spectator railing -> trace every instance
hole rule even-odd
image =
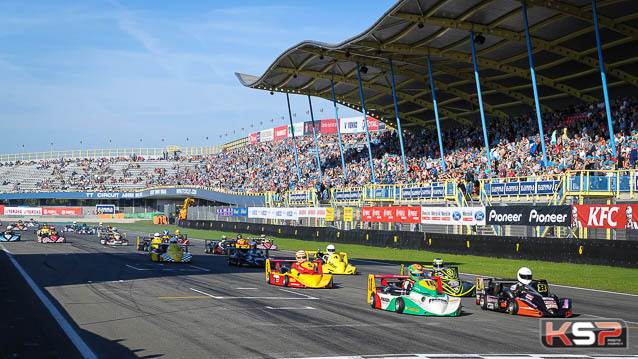
[[[632,199],[638,183],[638,171],[634,170],[616,170],[612,171],[596,170],[583,170],[579,171],[569,171],[566,176],[567,191],[571,195],[594,196],[602,195],[605,196],[613,195],[619,198],[621,194],[628,194]]]
[[[331,204],[335,206],[338,205],[360,205],[362,201],[364,188],[362,187],[352,187],[348,188],[331,188]]]
[[[507,177],[503,178],[480,179],[481,196],[485,196],[485,201],[490,202],[496,197],[501,198],[506,196],[508,200],[517,199],[515,200],[528,199],[536,195],[538,199],[542,195],[550,197],[557,191],[562,175],[543,175],[541,176]]]
[[[165,148],[119,148],[97,149],[63,150],[55,150],[39,152],[20,153],[10,154],[0,154],[0,162],[32,161],[47,160],[70,158],[94,158],[117,157],[125,157],[136,156],[161,158],[166,151],[171,155],[177,151],[182,156],[189,156],[213,154],[220,152],[221,147],[216,145],[215,146],[189,147],[169,146]]]

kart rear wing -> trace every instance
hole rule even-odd
[[[369,274],[368,279],[367,303],[370,303],[370,298],[375,292],[376,294],[376,279],[389,279],[387,278],[394,279],[406,279],[410,277],[403,275],[381,274]]]
[[[271,272],[271,263],[275,263],[276,266],[279,266],[279,263],[293,263],[297,261],[295,260],[294,260],[274,259],[267,258],[265,262],[265,270],[267,275],[269,276]]]
[[[489,282],[493,282],[492,281],[500,283],[513,284],[517,283],[519,281],[516,279],[505,278],[485,277],[477,276],[476,279],[476,291],[483,291],[485,288],[486,282],[489,286]]]

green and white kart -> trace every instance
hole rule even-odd
[[[381,309],[394,312],[407,314],[431,316],[459,316],[462,310],[461,299],[456,297],[452,297],[444,293],[442,287],[440,277],[434,277],[422,279],[412,285],[409,281],[409,276],[391,275],[380,275],[370,274],[368,280],[368,302],[372,308]],[[380,285],[377,287],[377,280],[380,280]]]

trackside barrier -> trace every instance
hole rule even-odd
[[[181,227],[232,232],[239,233],[273,236],[311,241],[328,241],[335,244],[357,244],[378,247],[405,249],[424,250],[450,254],[473,255],[501,258],[534,260],[615,266],[620,267],[638,268],[638,241],[614,241],[590,239],[583,240],[575,239],[528,238],[518,237],[463,235],[453,235],[433,233],[371,230],[342,230],[324,227],[300,227],[264,224],[223,222],[219,221],[180,220],[177,225]],[[307,249],[312,249],[315,245],[309,244]]]

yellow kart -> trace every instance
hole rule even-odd
[[[307,288],[333,288],[332,274],[323,274],[321,261],[307,262],[299,264],[294,260],[289,260],[267,259],[265,265],[267,277],[267,283],[273,285],[288,287]]]
[[[330,255],[327,253],[319,251],[306,251],[307,260],[311,260],[312,255],[312,259],[319,260],[323,261],[323,269],[324,273],[334,274],[351,275],[356,274],[356,267],[348,263],[348,257],[346,252],[337,252]]]
[[[188,250],[188,245],[183,244],[171,243],[153,243],[158,247],[152,249],[150,253],[151,261],[156,262],[190,263],[192,262],[192,256]]]

